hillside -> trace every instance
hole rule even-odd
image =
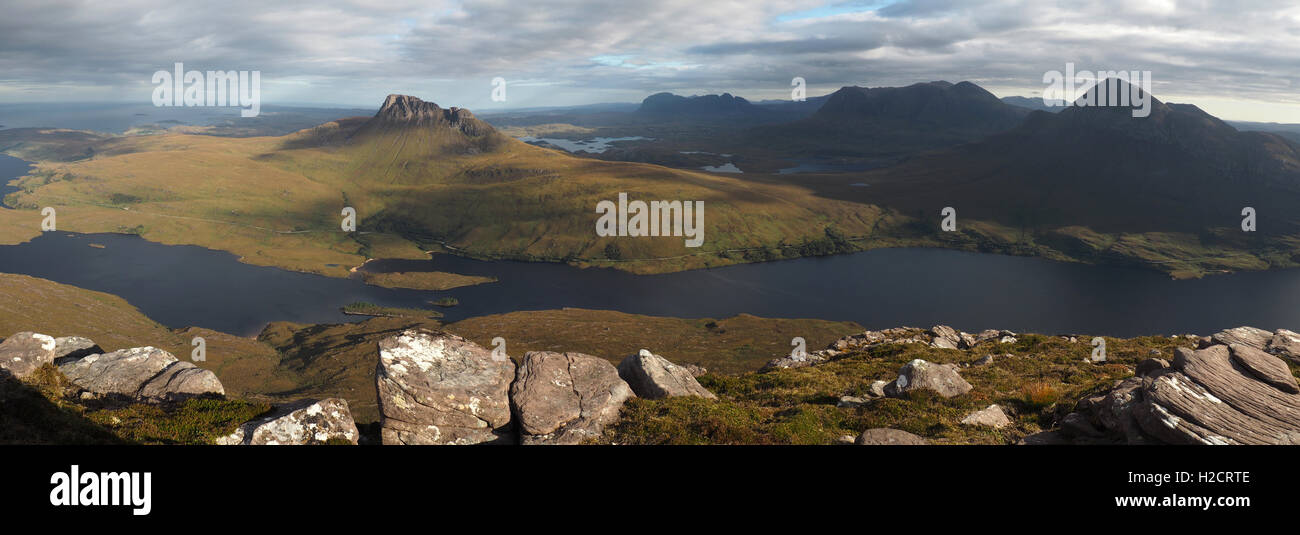
[[[832,93],[814,114],[809,117],[783,124],[754,127],[745,139],[756,145],[772,147],[787,144],[783,151],[821,156],[846,156],[894,159],[928,150],[957,145],[1014,127],[1029,111],[1006,104],[989,92],[970,82],[949,83],[943,80],[900,87],[869,88],[849,86]]]
[[[596,161],[524,144],[500,134],[464,109],[445,109],[407,97],[392,97],[375,117],[340,120],[284,137],[223,138],[174,134],[114,137],[93,146],[94,157],[72,161],[42,161],[7,201],[22,209],[0,211],[5,242],[28,239],[39,230],[38,207],[57,207],[59,229],[80,232],[132,232],[156,242],[199,245],[231,251],[251,263],[338,276],[370,257],[424,258],[423,250],[444,246],[472,256],[601,264],[642,272],[662,272],[747,261],[744,255],[719,256],[719,252],[822,240],[829,225],[854,236],[888,224],[887,214],[869,205],[823,199],[799,185],[754,181],[633,163]],[[681,236],[637,239],[597,237],[594,228],[598,201],[616,200],[621,191],[638,200],[702,200],[707,207],[703,247],[687,249]],[[359,233],[340,232],[340,212],[345,205],[357,209]]]
[[[650,116],[660,119],[690,120],[694,121],[707,120],[762,120],[773,115],[769,110],[758,106],[739,96],[734,96],[729,93],[691,96],[687,97],[664,92],[655,94],[645,98],[637,109],[638,114]]]
[[[873,185],[871,200],[907,213],[931,212],[952,205],[963,218],[992,222],[1017,229],[1039,246],[1051,247],[1073,257],[1090,260],[1160,262],[1168,271],[1195,274],[1214,269],[1254,269],[1296,266],[1292,255],[1300,233],[1300,219],[1292,209],[1300,200],[1300,147],[1273,133],[1241,132],[1192,105],[1164,103],[1153,97],[1150,117],[1133,117],[1129,107],[1072,106],[1058,113],[1034,112],[1019,126],[1003,134],[856,177]],[[1240,232],[1243,207],[1254,207],[1258,217],[1258,232]]]

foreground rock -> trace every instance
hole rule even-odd
[[[54,362],[56,365],[75,360],[94,354],[104,353],[103,349],[91,340],[83,337],[69,336],[71,337],[64,337],[56,338],[54,352],[55,353]]]
[[[960,422],[965,425],[989,427],[996,429],[1000,429],[1013,424],[1002,409],[998,404],[994,404],[982,410],[973,412],[968,415]]]
[[[217,439],[216,443],[222,445],[303,445],[324,444],[332,440],[357,444],[359,434],[346,400],[338,398],[329,398],[321,400],[303,400],[276,407],[270,414],[243,424],[231,435]]]
[[[20,379],[27,376],[44,364],[54,363],[56,342],[54,338],[46,335],[29,332],[19,332],[0,342],[0,369],[7,371],[11,375]]]
[[[934,348],[953,349],[970,349],[984,343],[1015,343],[1015,332],[1003,330],[988,330],[975,334],[966,333],[945,325],[937,325],[928,330],[911,327],[900,327],[874,331],[868,331],[843,337],[830,344],[827,349],[815,351],[800,357],[784,356],[770,360],[760,371],[785,368],[798,368],[826,363],[849,355],[856,351],[886,344],[924,344]]]
[[[196,396],[223,396],[225,392],[221,383],[213,372],[179,360],[166,351],[149,346],[120,350],[104,354],[94,354],[71,360],[61,359],[58,369],[76,385],[99,398],[153,402],[160,401],[175,401]]]
[[[697,396],[709,399],[717,399],[715,395],[700,385],[693,375],[685,368],[674,364],[663,357],[642,348],[639,353],[626,358],[618,366],[619,375],[631,388],[637,396],[649,399],[657,399],[682,396]]]
[[[904,397],[913,391],[926,390],[932,391],[943,397],[952,397],[964,394],[972,389],[971,385],[961,377],[954,366],[936,364],[920,359],[916,359],[903,366],[900,370],[898,378],[893,382],[885,386],[884,391],[888,397]]]
[[[854,442],[857,445],[927,445],[930,443],[926,439],[904,431],[886,428],[876,428],[867,430],[860,434]]]
[[[376,374],[382,440],[383,444],[471,444],[513,439],[508,435],[511,415],[508,391],[515,374],[515,365],[508,359],[494,360],[491,351],[460,337],[446,333],[421,330],[409,330],[379,342],[380,356]]]
[[[616,421],[623,403],[634,395],[627,383],[619,377],[618,370],[605,359],[580,353],[530,352],[523,357],[510,391],[521,432],[521,444],[576,444],[601,435],[606,425]]]
[[[1060,429],[1053,432],[1074,443],[1187,444],[1300,444],[1300,386],[1282,359],[1254,347],[1264,335],[1250,330],[1231,330],[1230,334],[1219,333],[1212,340],[1230,341],[1230,345],[1214,344],[1199,350],[1179,348],[1172,363],[1166,367],[1158,361],[1139,367],[1143,374],[1119,382],[1109,392],[1081,400],[1073,413],[1064,418]]]

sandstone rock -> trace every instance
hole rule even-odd
[[[103,350],[94,342],[87,338],[71,336],[56,338],[54,352],[55,355],[54,364],[61,364],[72,360],[76,360],[90,355],[103,353]]]
[[[1168,368],[1169,364],[1166,360],[1155,358],[1148,358],[1137,364],[1135,368],[1135,375],[1140,376],[1145,376],[1162,369]]]
[[[56,342],[53,337],[41,334],[29,332],[19,332],[0,342],[0,369],[7,371],[10,375],[22,379],[44,364],[54,362]]]
[[[1237,342],[1241,340],[1258,342],[1257,332],[1235,328],[1232,333],[1216,335],[1216,340],[1233,340],[1230,345],[1216,344],[1197,350],[1178,348],[1174,360],[1168,367],[1142,366],[1144,375],[1123,380],[1103,396],[1094,396],[1080,401],[1074,414],[1063,419],[1062,432],[1077,442],[1092,438],[1085,435],[1101,435],[1114,442],[1181,444],[1300,444],[1300,387],[1284,362],[1252,345]]]
[[[869,390],[870,395],[877,398],[886,396],[886,387],[891,383],[881,380],[876,380],[870,385]]]
[[[618,367],[619,374],[638,396],[649,399],[683,396],[697,396],[709,399],[716,399],[715,395],[700,385],[692,375],[685,369],[672,363],[663,357],[642,348],[639,353],[628,357],[621,362]]]
[[[1017,442],[1017,445],[1063,445],[1072,443],[1069,438],[1059,431],[1049,430],[1027,435]]]
[[[1014,336],[1007,335],[1003,336],[999,339],[999,343],[1006,344],[1014,344],[1019,340]]]
[[[1011,421],[999,405],[994,404],[982,410],[973,412],[967,415],[960,423],[966,425],[992,427],[998,429],[1011,425]]]
[[[1265,350],[1275,334],[1265,330],[1247,326],[1243,326],[1222,331],[1211,336],[1212,341],[1217,344],[1230,345],[1236,343],[1250,346],[1261,350]]]
[[[1001,332],[997,330],[988,329],[974,335],[977,344],[982,343],[1000,338]]]
[[[491,351],[460,337],[446,333],[414,329],[379,341],[379,361],[376,372],[382,444],[471,444],[498,441],[514,441],[509,432],[511,414],[508,390],[515,374],[515,365],[508,359],[495,360]]]
[[[65,360],[58,367],[73,383],[101,398],[143,401],[173,401],[196,396],[224,396],[224,388],[214,373],[187,362],[180,361],[164,350],[147,346],[120,350],[104,354],[94,354],[72,360]]]
[[[332,439],[345,441],[357,445],[359,434],[346,400],[338,398],[328,398],[320,400],[301,400],[276,407],[267,415],[241,425],[233,434],[215,440],[218,445],[301,445],[324,444]]]
[[[860,434],[855,441],[855,445],[928,445],[929,441],[916,435],[900,430],[885,428],[868,429]]]
[[[936,325],[930,329],[929,333],[934,337],[931,343],[932,347],[948,349],[958,349],[962,342],[961,336],[956,330],[951,327],[942,325]]]
[[[886,395],[892,397],[902,397],[915,390],[931,390],[944,397],[952,397],[963,394],[971,390],[972,386],[961,377],[953,366],[934,364],[920,359],[916,359],[903,366],[899,372],[899,377],[893,382],[888,384],[885,388]]]
[[[759,371],[764,371],[774,369],[799,368],[816,365],[826,361],[826,357],[820,354],[813,353],[800,358],[789,356],[782,357],[771,360],[762,367]]]
[[[604,426],[615,421],[624,402],[634,395],[630,387],[619,376],[617,369],[607,361],[599,357],[578,353],[528,352],[522,360],[511,388],[511,398],[522,434],[522,444],[579,444],[588,438],[601,436]]]
[[[1267,347],[1267,352],[1284,357],[1296,362],[1300,363],[1300,334],[1286,329],[1278,329],[1274,334]]]
[[[870,403],[870,399],[856,396],[841,396],[836,406],[840,408],[857,408],[865,406]]]
[[[995,360],[994,356],[990,354],[991,355],[986,355],[978,360],[971,365],[975,366],[982,366],[991,365]]]

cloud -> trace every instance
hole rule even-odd
[[[1300,8],[1286,1],[1231,2],[1151,0],[1083,2],[917,0],[828,2],[817,0],[645,0],[634,2],[579,0],[428,0],[275,2],[230,0],[220,2],[9,0],[0,29],[0,100],[147,100],[150,74],[180,61],[197,70],[261,70],[266,101],[373,105],[388,92],[412,92],[452,105],[490,107],[490,80],[499,75],[511,82],[510,105],[520,106],[638,99],[653,92],[729,92],[759,99],[786,95],[793,76],[807,78],[813,94],[846,85],[897,85],[932,79],[971,80],[996,90],[1026,94],[1042,89],[1041,74],[1072,62],[1085,69],[1153,71],[1155,94],[1296,104],[1300,73]]]

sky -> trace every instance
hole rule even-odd
[[[971,81],[999,95],[1042,96],[1044,72],[1064,69],[1151,71],[1153,95],[1165,101],[1193,103],[1224,119],[1300,123],[1300,1],[1135,0],[1005,1],[920,0],[828,2],[823,0],[425,0],[316,0],[312,2],[132,0],[6,0],[0,11],[0,102],[151,101],[153,73],[183,62],[187,70],[260,70],[263,104],[377,107],[388,93],[403,93],[480,112],[509,108],[637,101],[660,90],[682,94],[733,93],[753,100],[790,98],[791,79],[802,76],[810,96],[828,93],[845,85],[894,86],[932,80]],[[492,100],[493,78],[506,81],[505,102]]]

